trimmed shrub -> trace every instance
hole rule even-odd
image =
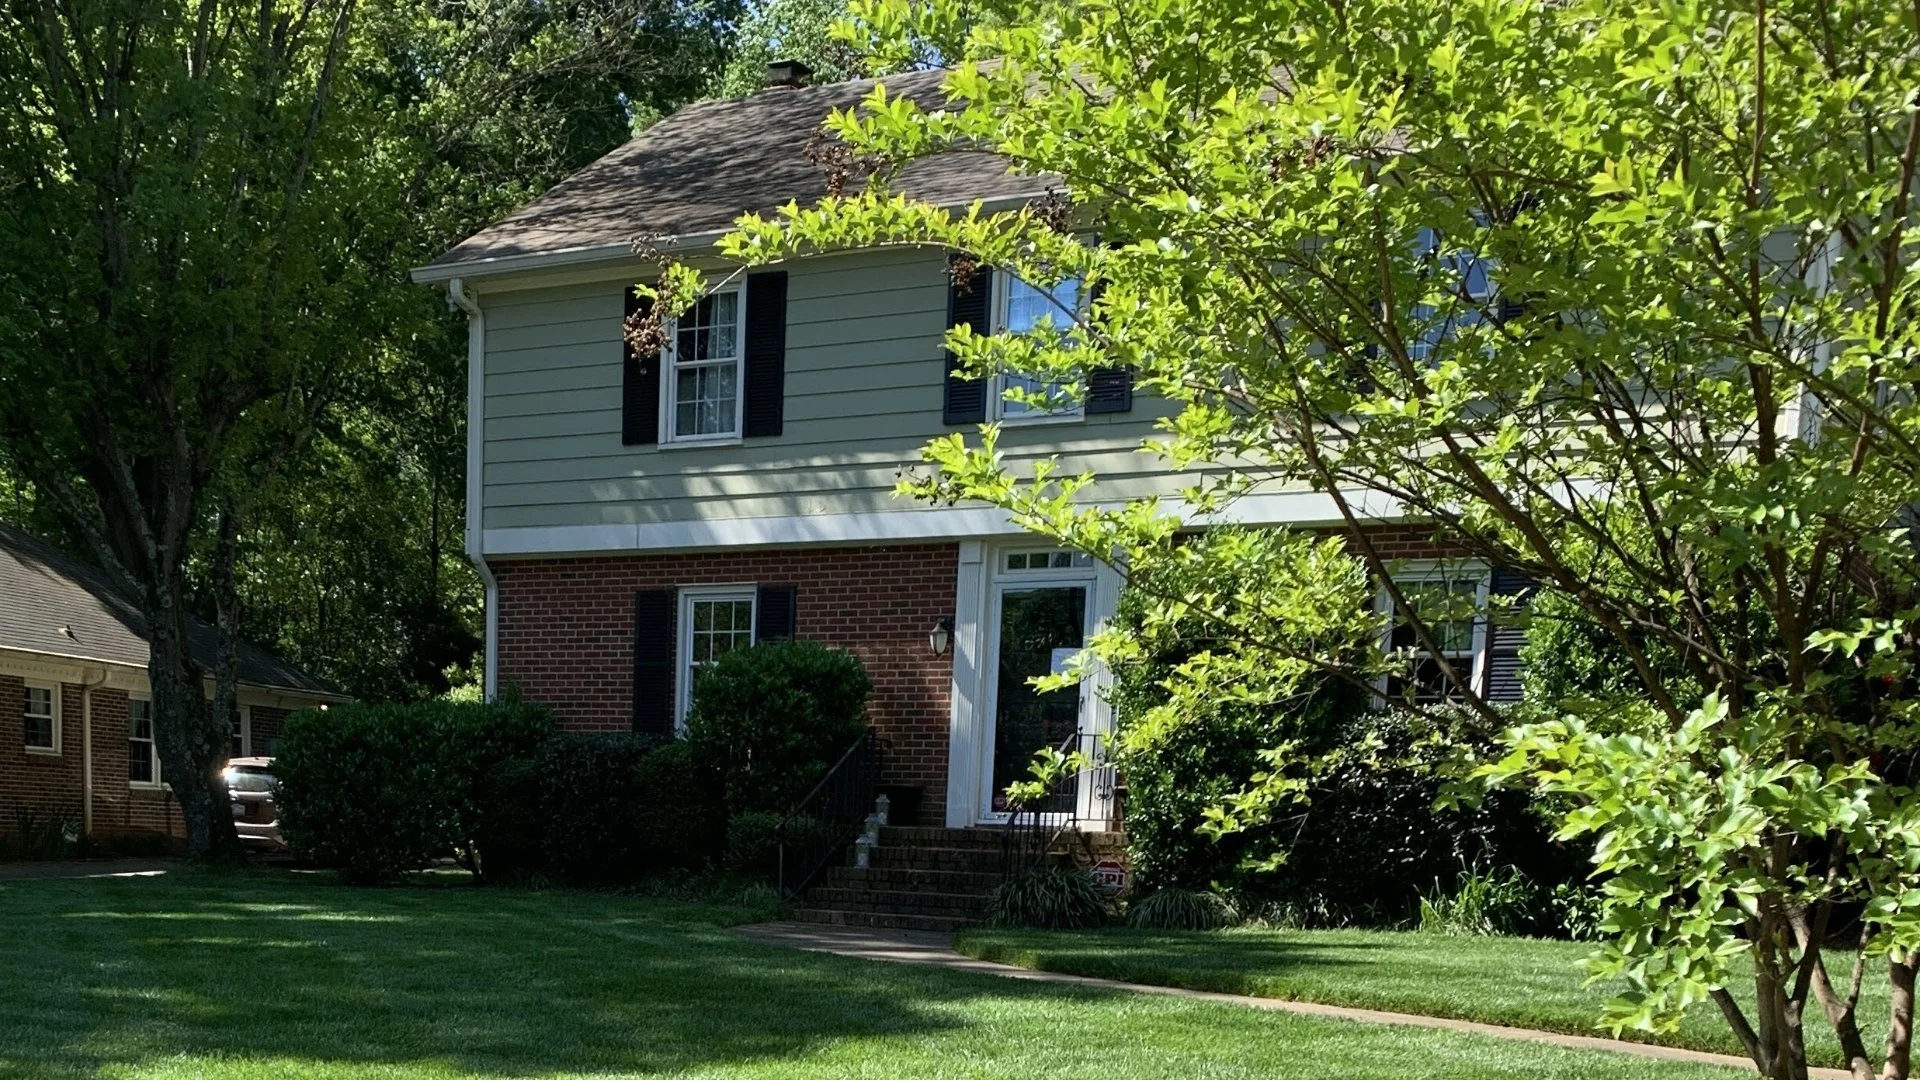
[[[728,821],[725,864],[727,869],[736,873],[754,876],[771,876],[779,870],[780,825],[786,814],[760,811],[749,811],[733,815]],[[847,839],[845,827],[801,816],[788,823],[786,840],[791,858],[822,860]]]
[[[865,728],[865,705],[872,686],[858,659],[850,653],[812,642],[799,641],[763,644],[730,652],[699,673],[687,723],[687,741],[699,766],[715,776],[729,814],[752,812],[784,813],[803,797]]]
[[[719,843],[722,813],[710,784],[705,782],[686,744],[647,736],[562,733],[547,741],[535,770],[534,812],[539,824],[540,865],[549,873],[576,882],[629,881],[661,870],[698,868],[710,860]]]
[[[1081,929],[1103,924],[1108,919],[1108,896],[1087,870],[1077,867],[1048,867],[1028,871],[996,887],[988,899],[988,917],[994,925],[1054,929]]]
[[[1168,930],[1214,930],[1236,925],[1241,919],[1231,903],[1216,893],[1168,888],[1159,890],[1130,905],[1127,914],[1127,925],[1141,929]]]
[[[516,702],[485,704],[428,701],[403,704],[345,704],[326,711],[306,711],[289,717],[275,757],[276,803],[284,837],[296,854],[339,869],[346,880],[357,883],[384,883],[437,857],[458,852],[474,865],[490,831],[501,826],[502,784],[521,774],[520,762],[533,758],[552,728],[546,711]]]

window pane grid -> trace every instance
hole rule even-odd
[[[146,700],[130,699],[128,703],[129,723],[129,781],[136,783],[156,783],[159,775],[156,744],[152,716],[152,703]]]
[[[690,597],[686,610],[687,646],[686,667],[684,671],[685,702],[690,703],[699,672],[730,652],[753,645],[755,606],[753,597]]]
[[[674,437],[685,438],[733,435],[737,430],[739,383],[741,295],[737,290],[705,296],[677,322],[674,333],[671,425]]]
[[[1479,578],[1413,580],[1399,585],[1403,597],[1421,616],[1438,653],[1460,677],[1471,679],[1474,674],[1480,586]],[[1388,647],[1397,652],[1413,651],[1409,674],[1387,680],[1390,697],[1410,698],[1418,704],[1432,704],[1455,700],[1459,695],[1434,652],[1428,651],[1405,617],[1396,613]]]
[[[28,686],[25,691],[24,722],[24,742],[27,747],[39,749],[53,749],[55,744],[54,704],[53,693],[50,688]]]
[[[1067,331],[1073,326],[1072,312],[1077,312],[1080,304],[1080,282],[1072,278],[1049,290],[1045,290],[1009,275],[1007,279],[1005,330],[1017,334],[1029,333],[1046,324]],[[1003,373],[1000,378],[1001,391],[1012,388],[1043,395],[1049,400],[1061,399],[1059,405],[1053,408],[1006,399],[1003,392],[1000,396],[1001,415],[1009,416],[1070,414],[1078,411],[1077,403],[1067,401],[1068,389],[1067,384],[1016,373]]]

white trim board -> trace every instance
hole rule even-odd
[[[954,539],[987,539],[1027,535],[1001,510],[990,507],[958,507],[943,509],[909,509],[853,513],[568,526],[486,529],[480,534],[485,557],[520,557],[577,554],[603,554],[775,546],[912,542]],[[1225,513],[1206,515],[1190,513],[1179,499],[1165,502],[1168,511],[1198,525],[1230,523],[1332,526],[1343,522],[1331,497],[1315,491],[1248,495],[1234,502]],[[1385,524],[1403,519],[1397,506],[1353,492],[1349,498],[1368,520]]]

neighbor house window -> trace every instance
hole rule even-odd
[[[230,758],[236,758],[248,756],[250,741],[250,712],[245,706],[236,708],[231,721],[230,732],[231,739]]]
[[[129,782],[134,785],[157,786],[161,779],[161,770],[154,727],[152,702],[148,699],[130,698],[128,702],[129,730],[128,750]]]
[[[664,408],[668,441],[704,441],[739,437],[741,431],[744,336],[744,303],[742,291],[734,286],[705,296],[675,322],[665,370]]]
[[[1435,567],[1412,570],[1394,577],[1400,592],[1428,629],[1438,652],[1428,649],[1416,633],[1411,620],[1395,604],[1384,586],[1380,594],[1380,609],[1390,614],[1386,644],[1389,651],[1402,655],[1403,670],[1388,677],[1384,688],[1390,699],[1432,705],[1460,699],[1460,690],[1447,678],[1439,657],[1475,687],[1483,685],[1482,661],[1485,653],[1487,574],[1483,566]]]
[[[690,708],[694,686],[700,671],[731,651],[753,645],[756,610],[756,589],[752,586],[691,589],[681,592],[678,654],[681,658],[677,699],[677,720],[683,725]]]
[[[1010,274],[1000,274],[994,279],[1000,284],[998,322],[1001,330],[1016,334],[1029,333],[1049,324],[1063,332],[1072,330],[1081,305],[1081,290],[1079,279],[1070,279],[1049,290],[1034,286]],[[1001,419],[1014,420],[1044,417],[1079,417],[1083,411],[1083,403],[1077,398],[1067,399],[1067,384],[1014,373],[1000,373],[990,387]],[[1057,403],[1050,408],[1037,403],[1008,400],[1005,393],[1010,387],[1041,394]]]
[[[61,723],[58,687],[53,684],[26,683],[23,714],[24,728],[24,747],[28,752],[54,754],[60,753],[61,737]]]

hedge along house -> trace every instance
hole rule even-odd
[[[24,845],[50,827],[112,846],[146,841],[161,847],[184,835],[178,808],[161,772],[152,724],[147,675],[149,649],[139,608],[100,570],[12,528],[0,524],[0,715],[8,719],[0,729],[0,848],[9,836]],[[239,714],[230,756],[271,755],[286,716],[292,711],[343,699],[334,687],[249,644],[238,646]],[[194,657],[206,668],[212,666],[215,628],[196,619],[189,630]]]
[[[1011,465],[1058,455],[1066,472],[1092,469],[1102,501],[1160,494],[1173,503],[1193,479],[1139,448],[1172,405],[1136,394],[1124,372],[1101,372],[1072,411],[1037,412],[1003,400],[1004,381],[954,378],[942,340],[949,326],[1021,330],[1054,299],[991,267],[956,282],[941,251],[878,250],[828,255],[734,277],[712,248],[739,214],[821,199],[829,179],[805,154],[830,109],[853,107],[874,89],[872,80],[808,87],[789,81],[745,99],[688,106],[413,274],[441,286],[469,319],[468,551],[488,584],[487,692],[513,684],[576,730],[673,733],[686,716],[693,673],[716,655],[747,643],[799,636],[854,650],[875,681],[870,717],[883,740],[883,781],[915,794],[919,824],[964,830],[1005,820],[1005,784],[1024,777],[1035,750],[1112,726],[1097,678],[1078,695],[1035,695],[1026,681],[1064,661],[1114,612],[1123,582],[1116,571],[1034,541],[989,506],[927,507],[892,493],[928,438],[997,420]],[[632,356],[623,343],[623,320],[637,308],[631,286],[656,272],[635,250],[637,240],[712,273],[717,287],[673,327],[673,346],[657,359]],[[955,154],[911,164],[894,183],[899,193],[942,206],[1012,209],[1046,193],[1048,178],[1016,175],[990,154]],[[1511,587],[1434,549],[1421,529],[1383,516],[1381,543],[1437,587],[1486,591]],[[1338,522],[1332,502],[1310,491],[1262,488],[1239,502],[1237,520],[1314,527]],[[1513,647],[1476,624],[1448,633],[1449,650],[1484,679],[1512,682]],[[1079,817],[1096,829],[1118,825],[1118,799],[1088,776],[1076,794]],[[886,77],[889,93],[938,102],[943,71]],[[924,833],[921,842],[957,845],[955,835]]]

